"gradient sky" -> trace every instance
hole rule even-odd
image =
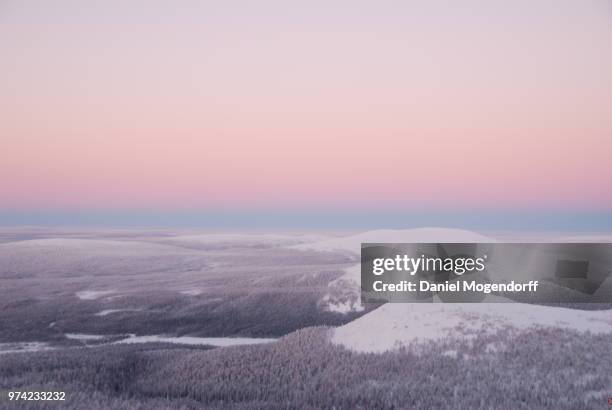
[[[281,210],[484,210],[507,209],[612,212],[612,3],[607,0],[353,1],[88,1],[0,0],[0,210],[215,209]]]

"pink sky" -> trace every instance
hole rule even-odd
[[[607,0],[473,1],[352,2],[308,1],[297,7],[281,1],[243,2],[132,2],[99,2],[96,8],[79,1],[13,1],[0,1],[0,197],[2,209],[141,208],[422,208],[558,208],[612,210],[612,7]]]

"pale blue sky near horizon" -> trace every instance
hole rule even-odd
[[[608,212],[536,211],[491,210],[473,211],[387,211],[356,211],[352,210],[340,211],[287,210],[265,211],[187,211],[181,212],[171,211],[132,210],[98,211],[0,211],[0,227],[21,227],[26,226],[63,227],[156,228],[256,229],[284,230],[289,229],[341,230],[376,229],[403,229],[429,226],[492,231],[496,230],[529,232],[544,231],[569,232],[612,232],[612,213]]]

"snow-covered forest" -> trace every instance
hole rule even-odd
[[[3,231],[0,237],[0,407],[18,408],[7,400],[8,391],[66,391],[62,408],[154,409],[351,408],[526,408],[603,408],[612,391],[612,309],[604,304],[581,307],[537,306],[518,303],[488,304],[405,304],[361,305],[357,273],[359,244],[363,241],[437,240],[442,236],[454,240],[483,241],[485,237],[468,231],[431,230],[379,231],[357,234],[256,234],[248,235],[158,231]],[[50,403],[21,402],[19,408],[46,408]]]

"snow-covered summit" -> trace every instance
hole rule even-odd
[[[518,330],[523,330],[535,327],[549,327],[596,333],[612,333],[612,310],[587,311],[564,308],[513,303],[430,303],[414,304],[388,303],[379,308],[333,331],[332,342],[356,351],[369,352],[382,352],[418,341],[438,340],[448,337],[469,337],[476,332],[493,333],[508,327]],[[500,298],[492,296],[488,299],[492,301]]]
[[[366,242],[375,243],[431,243],[454,242],[495,242],[494,239],[472,231],[467,230],[433,227],[425,227],[421,228],[398,230],[378,230],[368,231],[357,234],[304,244],[296,245],[294,248],[323,251],[347,251],[353,253],[359,254],[361,244]]]
[[[361,244],[366,242],[375,243],[432,243],[455,242],[495,242],[494,239],[472,231],[457,229],[429,227],[400,230],[374,230],[352,235],[315,242],[297,245],[292,248],[320,251],[346,252],[356,259],[360,252]],[[320,302],[320,306],[324,309],[333,312],[344,313],[364,311],[364,307],[361,303],[360,296],[360,265],[356,264],[346,269],[343,275],[329,284],[327,292]]]

